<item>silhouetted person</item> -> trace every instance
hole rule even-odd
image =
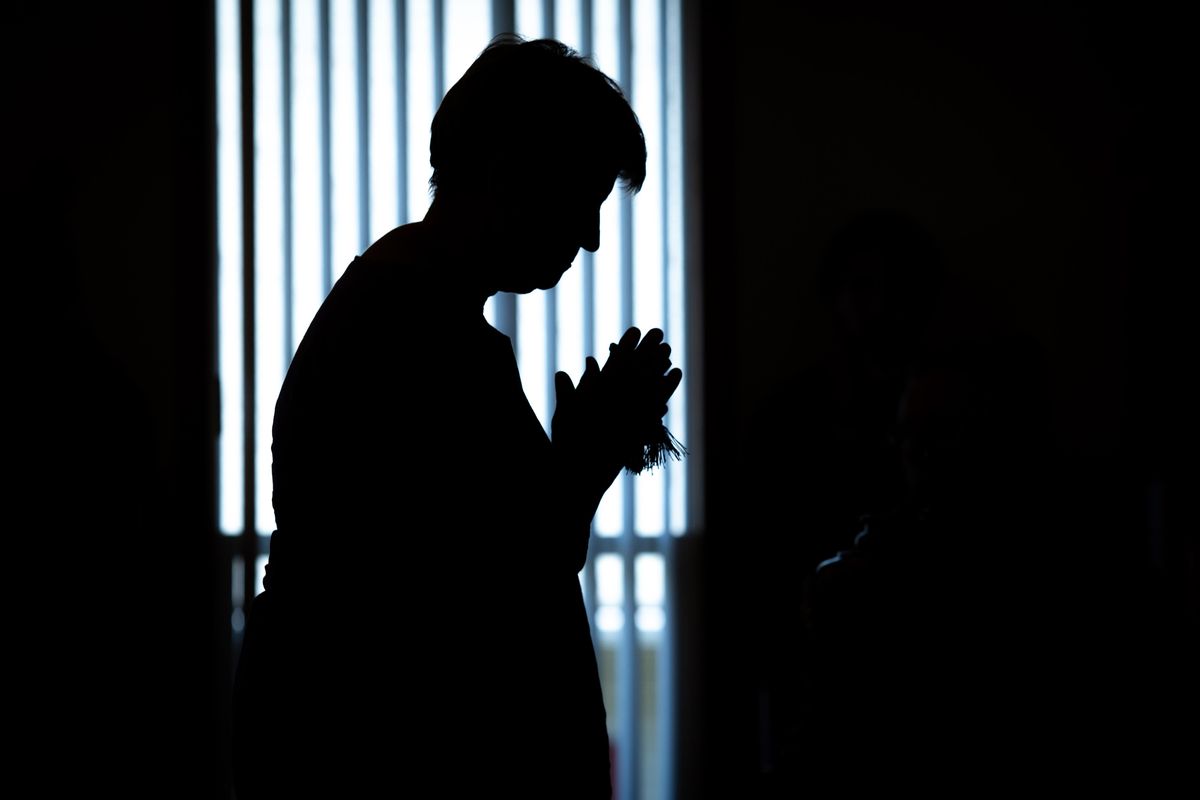
[[[879,208],[854,215],[832,238],[823,251],[817,287],[832,316],[833,338],[831,351],[815,364],[786,376],[768,397],[759,414],[762,450],[782,455],[780,468],[766,479],[756,476],[768,521],[786,519],[791,530],[789,569],[806,571],[853,538],[862,515],[894,506],[902,489],[899,465],[887,441],[908,370],[923,345],[923,337],[936,309],[943,278],[942,253],[930,233],[905,213]]]
[[[1060,520],[1048,502],[1045,480],[1051,446],[1040,353],[1034,345],[1014,336],[992,341],[951,343],[914,366],[898,411],[897,440],[907,481],[906,497],[897,509],[869,516],[853,545],[818,567],[807,617],[813,632],[815,741],[830,766],[857,762],[938,775],[942,758],[962,768],[976,759],[991,761],[1000,751],[1014,769],[1038,761],[1045,743],[1029,723],[1055,724],[1066,683],[1052,637],[1063,637],[1061,610],[1053,597],[1058,565],[1050,553]],[[1006,731],[1020,730],[1017,744],[1007,740]]]
[[[897,210],[877,209],[856,214],[835,233],[822,252],[816,287],[830,313],[833,330],[831,351],[816,363],[783,375],[757,413],[747,463],[771,465],[770,469],[748,470],[744,496],[747,532],[755,541],[756,639],[761,645],[761,711],[771,740],[762,744],[775,769],[787,770],[799,739],[812,733],[800,730],[807,691],[796,678],[807,658],[799,624],[804,583],[820,561],[850,545],[864,515],[895,507],[902,493],[902,475],[897,455],[888,440],[908,368],[918,353],[939,298],[943,275],[942,254],[931,234],[911,217]]]
[[[637,119],[615,83],[557,41],[495,40],[446,95],[432,123],[433,203],[424,220],[393,229],[352,262],[317,313],[290,367],[276,406],[273,434],[274,532],[266,590],[253,603],[235,693],[235,757],[239,797],[417,789],[439,796],[608,797],[611,793],[605,712],[579,580],[597,503],[624,465],[634,470],[660,432],[667,400],[681,380],[659,331],[627,331],[602,368],[590,357],[577,387],[565,373],[556,374],[557,403],[549,439],[524,396],[510,340],[485,322],[482,305],[496,291],[525,292],[554,287],[580,250],[599,247],[599,208],[619,178],[633,192],[645,179],[645,144]]]

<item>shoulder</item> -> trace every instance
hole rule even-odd
[[[398,226],[382,236],[369,246],[357,260],[372,269],[404,268],[415,269],[429,262],[429,242],[421,223],[417,222]]]

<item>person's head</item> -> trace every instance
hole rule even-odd
[[[527,41],[511,34],[495,38],[446,95],[434,117],[431,134],[432,185],[435,204],[465,212],[488,240],[498,274],[491,276],[501,290],[523,291],[554,286],[582,248],[595,252],[599,245],[599,208],[618,179],[626,191],[638,191],[646,175],[646,146],[638,120],[618,85],[577,53],[554,39]]]
[[[906,214],[890,209],[877,209],[859,213],[839,230],[824,250],[819,279],[821,291],[832,307],[839,332],[881,367],[898,370],[912,357],[919,338],[931,316],[943,278],[942,254],[932,236],[920,225]]]

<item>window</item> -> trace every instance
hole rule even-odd
[[[485,309],[490,321],[513,339],[527,396],[545,426],[553,413],[553,371],[563,368],[578,380],[587,353],[603,354],[629,325],[664,328],[677,365],[687,358],[684,278],[680,0],[220,0],[216,3],[218,115],[218,341],[222,418],[219,452],[219,522],[229,561],[232,635],[237,646],[245,599],[260,590],[268,538],[274,526],[270,497],[270,432],[274,403],[291,356],[318,306],[348,263],[386,230],[423,216],[429,204],[428,128],[440,99],[496,33],[513,30],[529,38],[554,37],[588,55],[623,87],[642,123],[648,146],[647,180],[633,199],[615,191],[602,209],[601,250],[582,253],[554,291],[495,296]],[[688,529],[687,473],[695,467],[687,460],[635,478],[623,474],[607,494],[595,519],[590,561],[581,576],[592,623],[610,727],[617,797],[652,798],[673,796],[671,543]],[[667,423],[688,445],[687,378],[673,400]]]

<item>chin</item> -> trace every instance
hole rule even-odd
[[[554,288],[558,284],[570,265],[552,268],[546,271],[544,275],[536,280],[536,287],[543,290],[548,290]]]
[[[547,261],[544,266],[534,267],[526,263],[523,269],[513,275],[512,279],[502,286],[501,291],[519,294],[525,294],[537,290],[546,290],[554,288],[559,282],[566,271],[570,268],[571,264],[559,262],[551,266]]]

